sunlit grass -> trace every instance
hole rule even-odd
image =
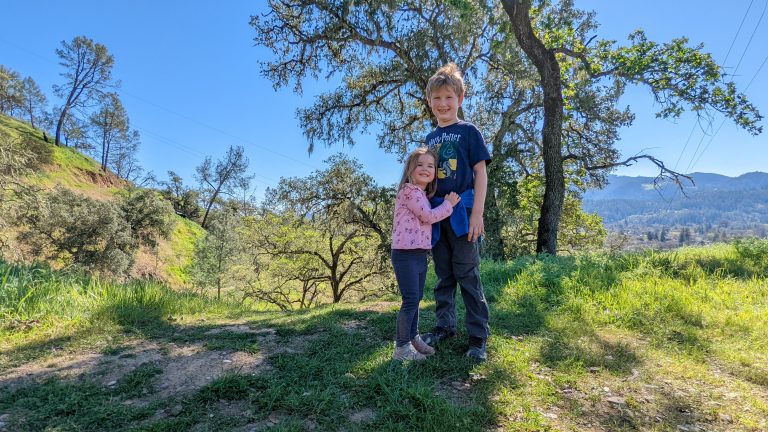
[[[71,388],[85,407],[77,419],[54,409],[67,395],[56,381],[0,398],[0,410],[26,412],[40,430],[67,421],[78,427],[105,430],[140,424],[147,430],[240,430],[246,425],[267,425],[277,430],[507,430],[518,431],[573,430],[688,430],[756,431],[765,429],[768,416],[768,286],[761,261],[744,262],[731,244],[704,248],[687,248],[672,252],[564,257],[525,257],[506,263],[483,262],[481,272],[492,314],[488,362],[478,364],[464,357],[463,308],[459,301],[459,336],[442,345],[435,356],[423,363],[394,363],[390,360],[397,302],[330,305],[297,312],[255,312],[246,305],[217,301],[194,293],[173,291],[152,282],[118,284],[35,268],[2,265],[3,284],[0,299],[3,328],[4,365],[39,359],[38,352],[55,344],[74,350],[92,350],[121,355],[120,337],[200,344],[208,350],[237,351],[267,356],[270,370],[263,374],[231,374],[213,381],[192,395],[154,401],[156,411],[178,407],[176,415],[150,420],[151,411],[121,405],[132,387],[152,396],[156,365],[145,364],[112,389],[85,382]],[[271,352],[252,335],[223,332],[210,334],[209,330],[233,320],[259,328],[274,329],[274,346],[289,348]],[[433,301],[429,299],[422,304],[422,332],[434,324]],[[223,414],[226,403],[241,404],[241,416]],[[103,416],[105,412],[127,422],[120,427]],[[36,403],[19,397],[27,394],[50,402]],[[24,350],[35,339],[41,348]],[[114,338],[109,344],[99,340],[106,334]]]

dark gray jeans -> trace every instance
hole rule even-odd
[[[433,259],[438,282],[435,288],[436,314],[436,326],[456,330],[456,307],[455,303],[457,282],[460,287],[462,297],[466,311],[465,319],[468,336],[486,339],[490,335],[489,320],[489,310],[480,279],[479,266],[479,242],[469,242],[466,235],[457,238],[451,226],[448,218],[441,222],[441,234],[437,243],[433,248]]]
[[[391,254],[391,258],[396,278],[402,299],[402,305],[397,317],[396,344],[399,347],[406,345],[418,334],[419,304],[422,298],[427,270],[427,262],[428,250],[408,250],[394,249]]]

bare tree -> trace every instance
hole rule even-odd
[[[201,224],[206,229],[211,209],[221,195],[225,195],[232,196],[238,188],[242,189],[245,184],[250,182],[250,177],[246,176],[246,171],[248,167],[248,160],[244,153],[243,147],[239,146],[230,146],[226,154],[223,159],[216,162],[215,165],[210,157],[206,158],[201,165],[196,168],[196,177],[201,185],[201,191],[204,201],[205,212]]]

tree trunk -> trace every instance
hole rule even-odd
[[[64,108],[57,123],[55,135],[55,145],[60,146],[61,144],[61,134],[64,120],[68,112],[69,107],[64,107]]]
[[[505,249],[501,231],[502,225],[500,210],[497,201],[495,185],[500,185],[503,180],[499,174],[501,171],[500,166],[501,158],[498,154],[495,144],[492,150],[492,159],[498,162],[488,165],[488,192],[486,196],[485,209],[485,218],[486,237],[482,245],[483,249],[483,256],[491,259],[498,260],[505,258]]]
[[[563,168],[561,131],[562,133],[563,111],[562,84],[560,76],[560,68],[554,53],[546,48],[539,38],[534,34],[529,14],[532,0],[502,0],[503,6],[510,19],[514,33],[519,45],[538,70],[544,97],[544,119],[542,129],[542,141],[545,181],[545,191],[538,226],[536,253],[546,252],[555,255],[557,251],[557,241],[558,227],[565,195],[565,182]]]

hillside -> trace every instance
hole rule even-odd
[[[690,229],[693,233],[691,241],[699,244],[736,237],[753,236],[768,237],[768,173],[752,172],[734,178],[716,174],[700,173],[691,174],[696,186],[686,185],[683,195],[674,184],[666,183],[654,190],[653,177],[639,177],[609,176],[609,185],[603,190],[588,190],[584,195],[583,206],[585,211],[598,213],[609,230],[627,233],[640,241],[650,233],[657,234],[663,229],[672,230],[677,236],[684,227]]]
[[[424,363],[394,363],[390,360],[395,318],[399,304],[395,296],[387,301],[331,305],[295,312],[265,312],[246,302],[221,302],[195,294],[175,292],[155,283],[110,284],[39,269],[1,265],[0,328],[0,430],[21,432],[46,430],[77,431],[431,431],[765,431],[768,426],[768,241],[737,249],[730,245],[657,253],[534,258],[524,257],[508,263],[482,262],[481,271],[490,307],[492,332],[488,362],[477,364],[464,357],[466,335],[447,342]],[[422,331],[434,324],[434,306],[429,289],[422,305]],[[431,272],[427,286],[435,284]]]
[[[120,193],[133,185],[109,172],[102,171],[98,163],[91,158],[70,147],[56,146],[43,140],[42,132],[34,129],[25,123],[4,115],[0,114],[0,134],[37,146],[46,152],[46,162],[21,181],[45,190],[50,190],[57,186],[62,186],[84,196],[99,200],[113,200]],[[187,283],[186,267],[191,257],[195,239],[203,235],[203,230],[195,223],[175,215],[175,227],[169,239],[160,241],[156,251],[139,249],[131,276],[158,279],[172,286],[183,286]],[[11,243],[5,252],[5,258],[12,260],[33,261],[39,257],[30,256],[25,245],[18,242],[13,231],[6,227],[6,232],[0,232]]]

